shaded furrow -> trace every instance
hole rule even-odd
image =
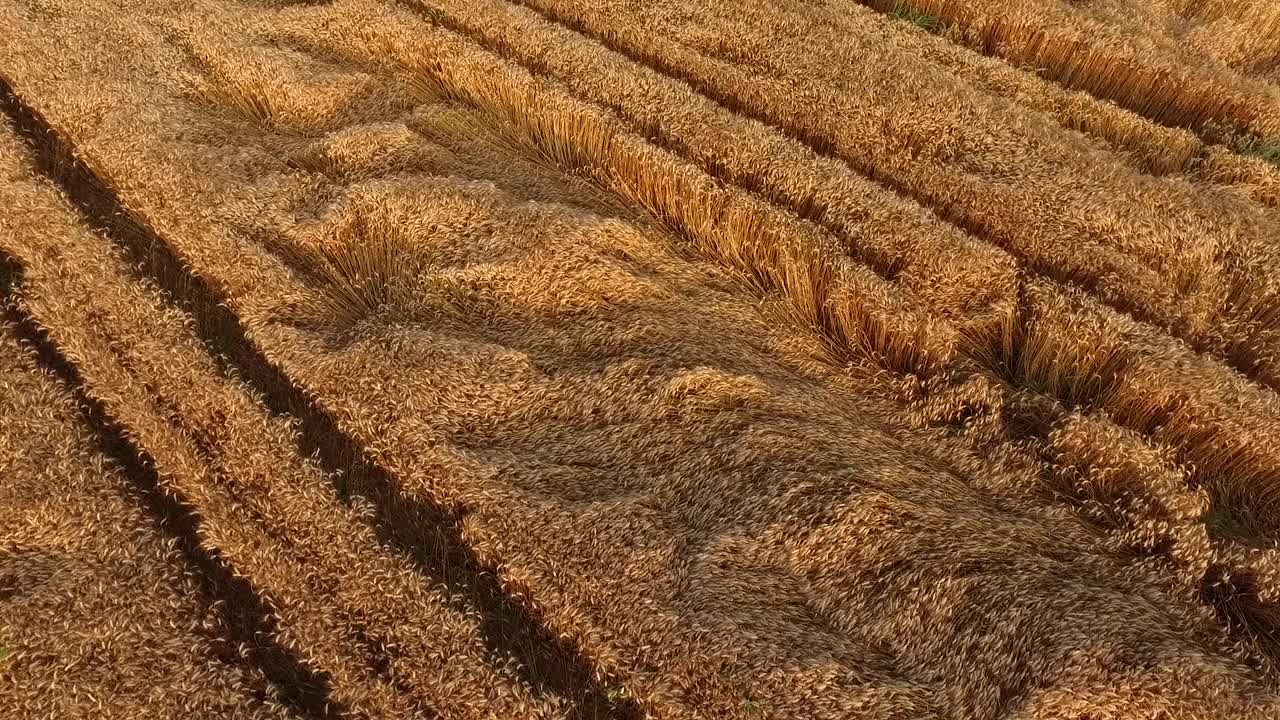
[[[32,349],[40,367],[59,378],[78,403],[103,452],[115,461],[165,536],[172,541],[197,578],[210,607],[218,613],[226,636],[220,653],[224,661],[242,663],[257,670],[276,686],[280,699],[292,711],[305,718],[333,718],[347,715],[347,709],[332,699],[327,673],[313,671],[304,661],[276,641],[276,625],[271,612],[246,580],[200,543],[200,518],[184,500],[164,487],[157,474],[155,463],[110,416],[101,402],[86,391],[77,370],[51,341],[43,329],[23,310],[21,299],[21,265],[6,255],[0,258],[0,289],[5,318],[15,329],[15,335]]]
[[[191,273],[169,246],[122,204],[111,188],[75,156],[74,150],[49,127],[43,118],[0,81],[4,110],[32,149],[35,162],[50,180],[57,184],[90,225],[103,228],[115,245],[194,319],[195,333],[224,368],[250,384],[276,415],[298,419],[300,451],[305,455],[315,454],[325,472],[336,480],[340,496],[349,502],[357,497],[373,503],[378,539],[411,560],[429,583],[442,585],[451,596],[463,598],[462,606],[477,612],[484,641],[496,664],[503,665],[506,656],[517,659],[516,669],[531,686],[575,701],[570,713],[583,717],[638,717],[638,710],[627,700],[609,698],[590,667],[561,638],[544,627],[535,611],[503,590],[494,571],[480,563],[461,538],[462,516],[446,508],[407,497],[383,468],[369,461],[358,444],[257,350],[216,290]]]

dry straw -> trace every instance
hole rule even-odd
[[[279,366],[400,482],[398,494],[467,508],[464,539],[554,631],[572,639],[597,672],[615,673],[654,715],[793,713],[832,718],[870,707],[889,717],[996,716],[1005,702],[1020,702],[1046,718],[1088,711],[1234,716],[1273,711],[1274,701],[1238,661],[1254,651],[1225,647],[1209,615],[1161,570],[1123,563],[1073,517],[990,489],[1032,479],[1037,467],[1000,468],[933,432],[916,433],[896,425],[876,394],[788,354],[817,337],[830,345],[825,355],[949,382],[967,354],[991,367],[986,406],[999,409],[1005,381],[1041,383],[1068,402],[1104,404],[1150,356],[1141,346],[1072,346],[1073,328],[1106,328],[1111,314],[1052,285],[1005,310],[988,330],[969,336],[897,281],[894,262],[860,264],[846,255],[850,247],[784,184],[758,196],[668,148],[646,141],[629,123],[457,38],[374,4],[340,3],[314,11],[331,22],[331,55],[372,53],[386,65],[435,78],[447,100],[466,103],[543,165],[579,176],[647,211],[686,248],[728,269],[753,292],[677,255],[625,223],[608,224],[569,208],[532,208],[490,189],[454,182],[454,196],[499,196],[479,237],[422,236],[395,251],[453,260],[444,266],[424,262],[408,319],[380,325],[377,313],[401,302],[390,253],[351,226],[313,244],[287,213],[330,222],[360,215],[317,212],[360,188],[326,186],[285,169],[263,176],[215,162],[192,168],[203,156],[149,128],[110,116],[93,133],[80,126],[75,84],[29,56],[24,86],[108,176],[127,189],[131,208],[155,228],[155,241],[190,265],[174,271],[222,292],[167,282],[205,318],[223,300]],[[1159,542],[1144,520],[1181,524],[1195,509],[1157,459],[1133,469],[1107,452],[1088,453],[1060,435],[1062,478],[1079,500],[1108,506],[1102,515],[1135,532],[1132,544]],[[337,350],[303,332],[273,324],[266,309],[297,292],[302,276],[242,238],[265,215],[285,238],[317,250],[315,274],[343,300],[335,312],[376,321]],[[626,263],[625,282],[593,283],[591,303],[565,303],[558,284],[510,275],[503,254],[582,276],[608,262]],[[296,529],[286,506],[268,504],[273,474],[247,489],[275,527],[322,532],[309,514]],[[148,79],[123,85],[198,126],[201,116]],[[687,367],[709,364],[724,377],[760,376],[767,392],[739,392],[740,381],[688,383]],[[749,307],[761,299],[787,308],[789,324],[771,331]],[[393,668],[432,656],[391,643],[355,643],[391,652]],[[367,676],[334,672],[334,686],[359,701]],[[183,490],[215,508],[214,490],[174,473]],[[149,366],[181,401],[189,378]],[[1168,339],[1121,317],[1119,327],[1155,343]],[[92,387],[138,387],[124,375],[90,378]],[[236,548],[241,522],[229,522],[216,545]],[[287,583],[265,594],[319,603]],[[97,18],[121,36],[138,39],[124,19]],[[441,204],[439,219],[472,221],[457,205]],[[859,363],[849,373],[870,385],[885,381]],[[313,655],[326,641],[320,632],[295,646]],[[268,16],[308,27],[307,10]],[[237,464],[259,448],[226,443]],[[1265,610],[1253,607],[1235,623],[1266,622]],[[71,337],[88,322],[48,322]],[[973,633],[976,626],[1014,628],[1007,636]],[[182,453],[157,433],[144,445]],[[415,696],[391,682],[387,703]],[[414,690],[430,697],[439,687],[419,677]],[[420,189],[416,177],[389,177],[387,182]],[[375,580],[350,578],[351,598]],[[122,142],[126,128],[145,138],[137,147]],[[667,293],[635,289],[641,275]],[[550,263],[571,247],[585,258]],[[146,415],[117,404],[141,428]],[[300,609],[284,626],[300,625],[310,614]],[[362,524],[334,531],[360,539]],[[1215,607],[1240,600],[1227,589]],[[469,678],[450,689],[478,692]],[[267,130],[254,140],[276,148]],[[1125,505],[1130,488],[1145,499]],[[215,438],[220,421],[201,424]]]

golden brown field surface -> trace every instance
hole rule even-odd
[[[6,321],[0,328],[0,373],[5,389],[0,408],[0,468],[6,480],[0,492],[0,597],[5,611],[0,620],[0,691],[6,713],[15,717],[181,717],[274,718],[297,717],[286,710],[287,702],[256,668],[241,665],[236,644],[254,629],[254,616],[221,610],[213,603],[216,591],[235,592],[214,575],[193,579],[187,569],[202,562],[200,551],[161,523],[164,502],[153,489],[127,476],[135,469],[113,463],[98,446],[104,441],[86,429],[75,399],[57,379],[41,369],[30,347],[19,343],[18,327]]]
[[[1264,2],[1141,0],[945,3],[567,0],[94,0],[0,0],[0,254],[5,315],[0,352],[0,716],[33,717],[1062,719],[1280,717],[1280,175],[1261,148],[1277,137],[1277,26]]]

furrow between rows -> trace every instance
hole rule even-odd
[[[22,250],[8,249],[31,264],[24,305],[84,371],[92,392],[152,458],[163,488],[186,502],[201,519],[200,536],[229,567],[255,584],[280,622],[283,641],[333,682],[333,710],[355,716],[400,717],[456,716],[567,717],[627,716],[600,692],[591,692],[591,677],[518,601],[508,597],[459,540],[460,518],[447,510],[406,500],[383,472],[249,343],[234,316],[74,153],[33,109],[9,92],[4,103],[44,174],[59,186],[86,222],[107,232],[111,243],[63,221],[62,248],[30,230],[17,235]],[[158,284],[193,321],[126,279],[130,265]]]
[[[211,552],[201,541],[201,520],[196,509],[161,480],[155,460],[138,447],[138,441],[110,415],[104,403],[86,388],[79,372],[25,308],[22,299],[22,267],[8,258],[9,248],[0,248],[5,255],[0,282],[6,289],[4,319],[18,339],[34,353],[40,367],[59,379],[76,401],[105,452],[118,464],[120,471],[196,576],[204,593],[218,613],[226,635],[223,640],[246,666],[262,674],[275,688],[284,706],[301,718],[330,718],[346,715],[346,708],[332,698],[327,674],[314,672],[298,654],[276,642],[276,622],[270,610],[245,579],[235,573],[216,550]]]

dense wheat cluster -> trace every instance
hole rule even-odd
[[[1261,0],[656,2],[620,0],[94,0],[0,0],[0,301],[0,715],[18,718],[858,718],[960,720],[1280,717],[1280,181],[1271,147],[1280,136],[1280,13]]]

